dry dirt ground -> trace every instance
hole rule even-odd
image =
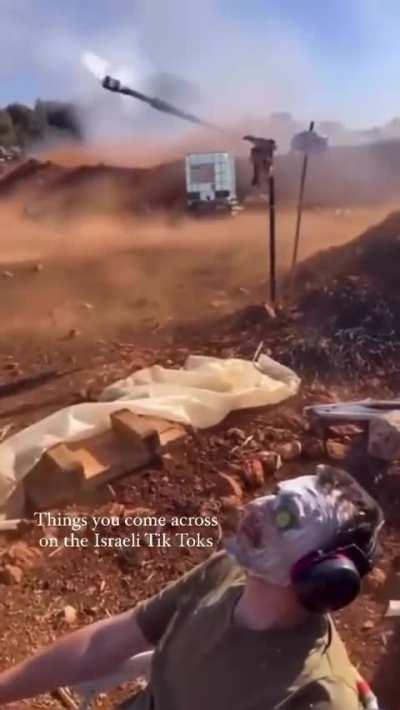
[[[94,398],[105,385],[147,364],[182,365],[188,353],[248,356],[260,340],[258,330],[230,328],[229,314],[265,297],[266,219],[262,213],[243,213],[233,220],[171,223],[167,216],[153,220],[87,215],[75,221],[35,220],[25,215],[19,201],[1,203],[0,354],[1,381],[5,383],[52,367],[67,372],[62,378],[29,392],[0,399],[0,428],[10,426],[7,436],[67,404]],[[52,556],[47,553],[35,569],[26,572],[20,585],[0,585],[0,667],[5,668],[70,629],[62,611],[69,604],[78,611],[74,628],[131,607],[210,553],[203,550],[152,550],[141,548],[127,554],[114,550],[64,550]],[[281,439],[289,441],[308,437],[302,411],[305,403],[360,395],[358,383],[340,381],[328,389],[307,382],[295,400],[275,408],[235,414],[213,431],[193,432],[165,458],[162,467],[127,476],[95,500],[68,508],[78,513],[144,508],[167,514],[217,513],[224,529],[229,525],[229,515],[221,507],[221,494],[216,483],[218,472],[230,473],[240,482],[243,462]],[[353,660],[374,684],[388,710],[400,710],[396,673],[400,657],[398,624],[383,620],[395,558],[400,556],[400,539],[393,523],[383,535],[382,579],[366,588],[359,601],[336,618]],[[369,226],[380,221],[391,207],[352,210],[349,214],[338,214],[333,210],[316,210],[305,213],[301,257],[350,240]],[[295,212],[287,210],[278,214],[279,266],[282,272],[290,261]],[[14,704],[9,708],[60,708],[59,701],[48,696]],[[369,386],[363,382],[363,394],[393,394],[382,375]],[[285,477],[307,469],[311,463],[304,457],[282,469]],[[118,693],[98,701],[98,708],[109,708],[124,694]],[[21,539],[36,547],[38,530],[26,530]],[[175,327],[191,321],[191,329],[177,331]],[[244,487],[245,498],[261,493]],[[6,550],[11,540],[4,535],[0,545]],[[267,478],[266,490],[275,482]],[[362,467],[356,472],[362,478],[365,472]]]
[[[0,339],[12,332],[18,338],[24,335],[46,337],[61,336],[74,327],[85,334],[127,332],[138,324],[153,328],[160,324],[179,322],[232,311],[265,295],[265,278],[268,267],[267,220],[263,212],[244,212],[233,219],[190,221],[183,218],[172,225],[167,215],[152,219],[87,214],[67,220],[53,218],[35,220],[23,214],[23,202],[0,203],[1,237],[0,319],[4,325]],[[333,210],[314,209],[304,214],[302,241],[299,258],[303,259],[320,250],[347,242],[370,225],[381,221],[391,208],[387,206],[373,209],[359,208],[343,214]],[[284,209],[277,214],[277,255],[279,272],[283,272],[290,263],[295,219],[295,210]]]

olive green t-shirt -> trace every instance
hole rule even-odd
[[[137,710],[359,710],[355,671],[329,617],[314,614],[302,625],[290,630],[269,630],[257,631],[238,626],[233,621],[233,609],[243,589],[245,578],[243,570],[224,552],[218,552],[155,596],[139,604],[137,609],[139,626],[147,640],[156,646],[148,688],[129,706]]]

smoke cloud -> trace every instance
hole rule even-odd
[[[197,113],[207,121],[228,126],[246,125],[275,111],[288,111],[301,120],[303,127],[311,119],[345,119],[361,127],[390,116],[395,112],[394,89],[399,53],[394,20],[397,11],[394,0],[387,0],[385,14],[375,0],[336,0],[323,9],[316,0],[274,3],[263,0],[205,0],[199,3],[182,0],[147,2],[136,0],[98,0],[92,3],[71,0],[67,3],[55,3],[51,0],[2,0],[0,10],[3,55],[6,59],[0,69],[0,104],[16,101],[32,103],[37,97],[79,101],[87,137],[91,139],[162,136],[175,140],[186,135],[190,129],[178,119],[160,115],[130,98],[107,94],[100,86],[102,75],[107,71],[141,91],[176,103],[184,110]],[[392,68],[385,66],[386,56]]]
[[[3,0],[0,12],[6,40],[10,67],[15,61],[21,72],[16,86],[9,83],[7,101],[43,98],[79,100],[89,137],[94,138],[110,135],[111,130],[118,135],[149,135],[154,131],[173,137],[187,133],[188,127],[177,119],[157,115],[148,107],[144,107],[130,98],[106,94],[98,82],[107,70],[121,80],[153,95],[161,89],[165,100],[177,100],[181,109],[198,112],[211,122],[232,122],[247,115],[264,115],[280,107],[295,111],[307,110],[307,95],[293,81],[295,70],[310,79],[313,72],[311,60],[306,49],[287,28],[278,27],[275,22],[267,22],[261,37],[256,37],[224,3],[216,0],[204,0],[195,7],[183,0],[169,0],[163,3],[139,3],[122,0],[118,4],[104,0],[97,1],[95,18],[81,3],[71,1],[66,9],[48,0],[42,0],[34,6],[25,0]],[[282,62],[282,48],[286,56]]]

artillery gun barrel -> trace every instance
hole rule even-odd
[[[102,82],[103,88],[113,92],[131,96],[149,105],[156,110],[178,117],[189,122],[216,130],[220,132],[224,132],[223,129],[213,124],[203,120],[192,114],[188,113],[157,97],[150,97],[123,84],[118,80],[106,75]]]

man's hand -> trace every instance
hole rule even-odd
[[[54,690],[59,687],[77,685],[86,681],[95,679],[111,673],[128,658],[152,648],[143,636],[135,617],[135,610],[131,610],[114,617],[92,624],[66,636],[23,662],[0,674],[0,705]]]

